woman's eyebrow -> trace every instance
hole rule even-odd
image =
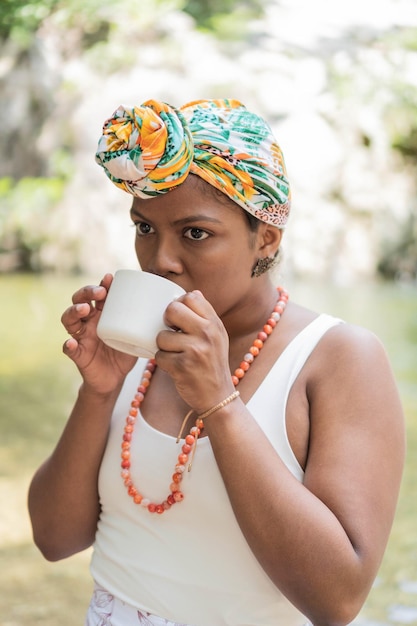
[[[145,219],[141,215],[136,209],[134,206],[135,205],[132,205],[130,210],[130,214],[131,218],[136,217],[140,217],[141,219]]]

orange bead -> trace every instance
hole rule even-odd
[[[263,326],[263,331],[264,331],[266,335],[270,335],[272,333],[273,329],[269,324],[267,324]]]
[[[258,346],[253,345],[249,350],[250,353],[255,357],[259,355],[260,349]]]
[[[191,445],[193,445],[195,441],[195,437],[193,435],[189,434],[185,437],[185,440],[186,444]]]
[[[248,371],[250,367],[250,363],[249,363],[246,361],[242,361],[240,364],[240,369],[241,369],[245,372],[247,372]]]
[[[258,338],[254,340],[253,345],[255,347],[261,350],[263,346],[264,345],[262,340]]]
[[[184,498],[184,494],[180,491],[176,491],[173,495],[175,502],[179,502],[183,500]]]
[[[239,384],[239,378],[236,376],[232,375],[232,381],[235,387]]]
[[[182,452],[185,454],[189,454],[191,452],[192,448],[189,444],[184,444],[182,447]]]
[[[183,473],[174,473],[172,476],[172,481],[173,479],[174,483],[178,483],[177,484],[181,482],[183,477],[182,474]]]
[[[156,510],[156,505],[154,503],[150,503],[147,507],[147,508],[149,512],[154,513]]]
[[[164,513],[164,509],[165,510],[163,505],[161,504],[160,504],[156,506],[156,512],[157,514],[161,514]]]
[[[178,461],[181,465],[185,465],[187,463],[188,459],[188,454],[183,453],[178,456]]]
[[[141,494],[137,493],[136,493],[133,498],[135,503],[138,504],[140,504],[143,498]]]
[[[239,368],[237,368],[234,373],[234,374],[238,379],[242,379],[244,377],[245,373],[243,369]]]

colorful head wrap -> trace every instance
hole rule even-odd
[[[150,198],[169,191],[184,182],[189,173],[196,174],[222,192],[255,217],[278,228],[283,228],[287,221],[290,209],[290,192],[283,156],[267,123],[236,100],[198,100],[177,108],[155,100],[148,100],[140,106],[132,107],[120,106],[104,124],[95,159],[104,169],[107,175],[118,187],[135,196],[142,198]]]

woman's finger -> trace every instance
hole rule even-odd
[[[88,319],[95,314],[95,309],[101,311],[103,307],[107,294],[113,278],[112,274],[106,274],[101,281],[100,285],[88,285],[83,287],[74,293],[72,297],[73,306],[68,308],[61,317],[61,321],[68,333],[77,338],[85,331]]]
[[[78,290],[73,294],[72,299],[73,304],[82,303],[86,302],[89,303],[96,301],[104,300],[107,294],[107,289],[102,285],[98,286],[94,285],[87,285]]]
[[[63,353],[67,356],[71,358],[76,354],[78,347],[78,342],[75,338],[71,337],[64,342],[63,347]]]
[[[76,336],[81,334],[85,327],[85,319],[89,316],[91,308],[88,303],[80,303],[72,306],[67,309],[63,314],[61,318],[62,323],[67,332],[73,336]]]
[[[188,333],[192,333],[196,331],[198,326],[202,320],[209,320],[216,316],[214,310],[210,304],[199,291],[193,291],[182,296],[169,304],[165,312],[164,319],[165,324],[170,328],[179,329],[183,332]]]
[[[95,303],[96,309],[101,311],[103,308],[108,291],[113,280],[113,275],[109,273],[107,273],[103,278],[100,283],[100,287],[104,287],[106,291],[104,297],[100,298],[100,297],[96,299]]]

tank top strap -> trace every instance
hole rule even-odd
[[[327,314],[321,314],[309,324],[292,340],[281,354],[273,368],[278,367],[289,373],[288,380],[288,392],[307,360],[325,333],[331,328],[344,322],[342,320]]]
[[[246,405],[288,468],[298,480],[303,481],[304,472],[298,462],[290,445],[286,425],[286,411],[288,398],[293,385],[308,358],[324,334],[331,328],[341,323],[342,320],[322,313],[309,324],[292,340],[281,354],[263,381]]]

